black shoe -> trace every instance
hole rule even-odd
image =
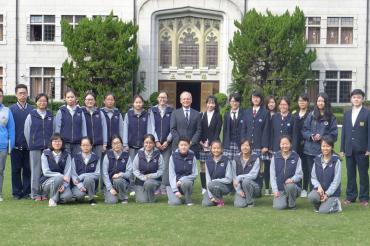
[[[16,200],[20,200],[22,198],[19,196],[13,196],[13,199]]]
[[[90,201],[89,199],[89,204],[93,206],[95,206],[97,203],[95,199],[91,199]]]
[[[293,210],[293,211],[297,209],[295,205],[294,207],[288,207],[289,210]]]

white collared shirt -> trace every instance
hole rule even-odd
[[[185,118],[186,118],[186,112],[188,112],[188,118],[190,121],[190,107],[186,109],[186,108],[183,107],[183,110]]]
[[[214,114],[214,110],[210,112],[208,110],[207,113],[208,126],[210,126],[211,121]]]
[[[360,111],[362,108],[362,106],[358,108],[352,107],[352,126],[354,126]]]
[[[252,112],[255,111],[256,113],[257,114],[260,108],[260,106],[256,107],[254,107],[252,108]]]
[[[239,108],[235,111],[231,110],[230,112],[230,116],[233,121],[233,116],[234,116],[233,112],[236,112],[235,116],[236,120],[238,118]]]

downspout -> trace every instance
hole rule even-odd
[[[366,48],[365,56],[366,54],[365,61],[365,97],[367,100],[368,84],[368,64],[369,46],[369,0],[367,0],[366,7],[366,44]]]
[[[246,14],[247,10],[247,0],[244,0],[244,16]]]
[[[18,77],[18,70],[19,52],[19,40],[18,36],[19,18],[19,0],[16,0],[15,5],[15,14],[16,14],[15,18],[16,22],[15,29],[15,80],[16,86],[19,82]]]
[[[132,96],[134,97],[136,94],[136,89],[137,91],[136,87],[137,81],[136,71],[133,70],[132,73],[133,78],[132,87]],[[133,24],[136,25],[137,23],[137,12],[136,14],[137,5],[136,0],[133,0]],[[136,36],[136,43],[137,41],[137,34]]]

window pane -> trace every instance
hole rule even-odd
[[[42,16],[40,15],[31,15],[31,17],[30,22],[33,23],[42,23]]]
[[[55,68],[44,68],[44,75],[47,76],[54,76],[55,74]]]
[[[3,74],[3,67],[0,67],[0,76],[4,75]]]
[[[321,17],[308,17],[308,25],[320,25],[321,19]]]
[[[44,23],[55,23],[55,16],[53,15],[45,15],[44,18]]]
[[[3,24],[0,24],[0,41],[3,41]]]
[[[71,24],[73,23],[73,15],[63,15],[62,18],[62,20],[64,20]]]
[[[341,19],[341,26],[351,26],[352,28],[353,24],[353,17],[344,17],[342,18]]]
[[[327,25],[330,26],[339,26],[339,18],[337,17],[329,17],[327,20]]]
[[[341,71],[340,74],[340,78],[343,79],[352,79],[352,71]]]
[[[75,18],[75,22],[76,24],[84,18],[87,16],[81,15],[76,15]]]
[[[63,98],[64,96],[64,95],[68,88],[67,85],[67,83],[64,77],[62,77],[61,80],[61,94]]]
[[[42,41],[42,25],[31,25],[30,29],[31,35],[31,41]]]
[[[308,44],[320,44],[320,27],[308,27],[308,38],[307,40]]]
[[[353,42],[353,28],[351,27],[342,27],[341,32],[341,44],[352,44]]]
[[[54,41],[55,33],[55,25],[44,25],[44,41]]]
[[[338,44],[338,38],[339,28],[337,27],[328,27],[327,32],[327,44]]]
[[[325,93],[326,92],[328,94],[330,102],[337,102],[337,81],[326,81]]]
[[[199,46],[196,42],[199,40],[194,36],[196,35],[189,27],[186,32],[183,32],[183,37],[179,38],[182,43],[180,43],[179,48],[179,64],[181,68],[188,67],[198,68],[199,64]]]
[[[30,84],[31,90],[31,97],[34,98],[40,93],[41,93],[43,88],[42,87],[42,78],[38,77],[34,78],[31,78]]]
[[[41,76],[42,74],[42,68],[38,67],[31,67],[30,70],[30,75],[33,76]]]
[[[3,21],[3,15],[0,15],[0,23],[4,22]]]
[[[336,71],[326,71],[326,79],[337,79],[338,77],[338,72]]]
[[[216,41],[217,37],[212,33],[209,33],[211,34],[207,37],[206,44],[206,66],[210,68],[216,68],[218,64],[218,42]]]
[[[50,98],[55,98],[54,82],[54,78],[44,78],[44,93],[46,93],[49,97]]]
[[[0,77],[0,88],[3,89],[3,79],[4,78]]]
[[[340,81],[340,95],[339,102],[343,103],[348,102],[350,102],[350,97],[352,81]]]

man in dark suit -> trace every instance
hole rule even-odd
[[[177,109],[172,113],[170,127],[171,125],[171,131],[173,138],[172,146],[172,150],[175,151],[177,147],[179,138],[182,137],[188,137],[191,141],[191,150],[195,152],[197,159],[198,157],[200,148],[199,147],[199,143],[201,132],[201,115],[198,111],[191,108],[192,101],[192,97],[191,93],[185,91],[180,94],[180,102],[182,106],[181,108]]]
[[[346,156],[347,178],[346,200],[343,202],[347,205],[356,201],[358,194],[356,175],[356,165],[358,170],[360,180],[359,199],[362,205],[366,207],[368,206],[369,196],[369,177],[368,173],[369,165],[370,141],[370,111],[363,107],[363,103],[365,94],[361,89],[354,89],[351,94],[352,109],[345,112],[344,116],[341,140],[341,156]]]

